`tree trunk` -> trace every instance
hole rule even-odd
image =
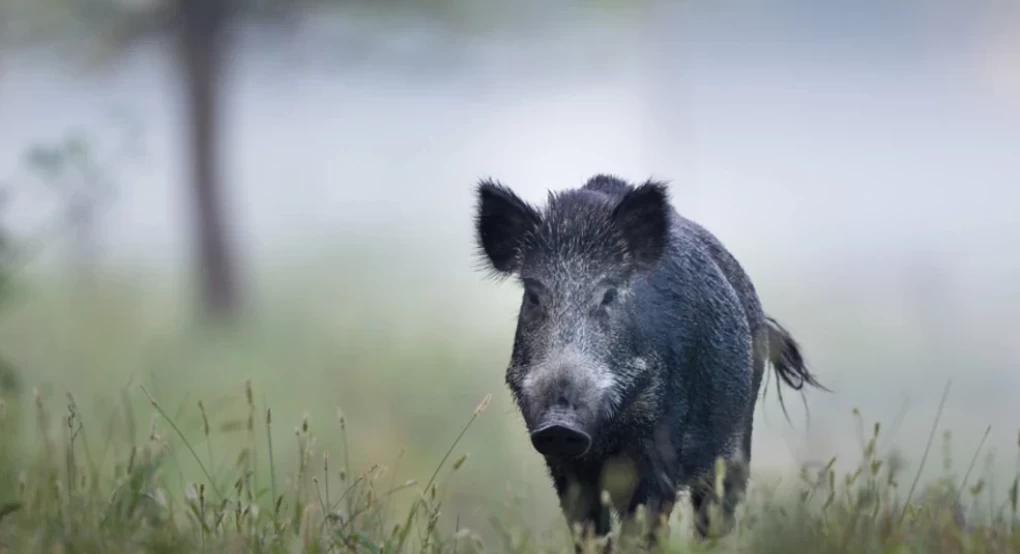
[[[187,94],[193,211],[193,237],[203,313],[217,320],[228,321],[235,318],[239,309],[239,294],[233,250],[228,241],[222,193],[222,182],[218,170],[220,95],[220,65],[225,50],[223,33],[228,15],[227,0],[179,0],[179,21],[178,34],[184,80]]]

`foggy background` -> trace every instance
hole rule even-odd
[[[0,180],[7,192],[1,221],[12,236],[39,249],[17,273],[22,283],[0,319],[0,346],[26,380],[59,401],[69,389],[100,413],[129,378],[148,384],[193,421],[194,402],[241,394],[246,377],[279,417],[282,441],[307,410],[325,448],[339,447],[333,415],[339,405],[350,423],[352,462],[389,464],[406,448],[400,479],[426,477],[484,393],[494,393],[492,406],[457,448],[471,457],[451,486],[453,512],[479,527],[510,490],[524,488],[535,525],[559,525],[552,488],[503,384],[520,294],[516,285],[485,280],[472,241],[473,185],[492,176],[539,205],[549,190],[578,186],[595,173],[669,180],[675,207],[715,233],[751,273],[767,311],[794,332],[817,376],[834,394],[807,391],[810,424],[795,392],[786,392],[787,424],[771,387],[760,404],[754,439],[754,477],[859,454],[861,441],[851,409],[860,407],[867,428],[881,420],[883,453],[896,446],[914,463],[925,444],[946,379],[954,380],[939,428],[952,431],[954,462],[966,466],[988,424],[992,468],[1011,479],[1020,417],[1020,278],[1020,10],[1015,2],[859,1],[853,2],[649,1],[637,2],[532,2],[513,9],[493,2],[447,3],[432,13],[382,5],[331,3],[232,23],[223,74],[219,148],[225,218],[246,314],[242,331],[226,345],[204,343],[191,318],[196,303],[187,106],[170,36],[154,32],[100,62],[78,44],[11,45],[36,39],[14,15],[1,27],[0,108]],[[28,149],[83,129],[102,158],[118,155],[121,137],[113,112],[137,125],[137,157],[112,163],[106,174],[115,191],[90,228],[95,251],[64,225],[67,194],[55,193],[23,163]],[[85,288],[75,259],[95,275]]]

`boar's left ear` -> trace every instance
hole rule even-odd
[[[475,222],[476,242],[491,266],[497,273],[512,274],[520,269],[520,249],[527,237],[540,223],[540,215],[536,210],[505,186],[490,180],[482,180],[477,187],[477,201]]]
[[[649,181],[627,193],[615,208],[612,214],[613,223],[623,236],[633,260],[640,270],[647,269],[655,265],[665,250],[669,242],[670,210],[667,188],[664,183]]]

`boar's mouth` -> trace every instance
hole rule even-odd
[[[569,459],[582,457],[590,450],[592,443],[592,438],[583,428],[577,417],[569,413],[558,411],[548,414],[531,433],[530,438],[533,446],[540,454],[549,457]]]

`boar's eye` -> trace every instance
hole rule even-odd
[[[527,305],[531,307],[538,307],[541,305],[543,285],[537,281],[532,279],[524,279],[525,290],[524,292]]]
[[[616,300],[617,296],[617,290],[614,288],[609,288],[604,294],[601,302],[601,306],[605,307],[611,305]]]
[[[540,305],[540,298],[537,292],[530,290],[526,290],[525,294],[527,302],[530,306],[536,307]]]

